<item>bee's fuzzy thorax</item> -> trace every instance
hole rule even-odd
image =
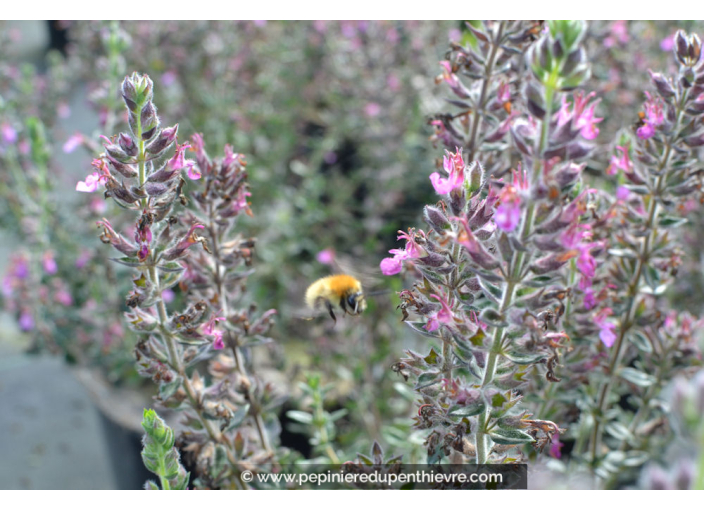
[[[336,304],[342,298],[350,294],[362,292],[362,287],[360,282],[355,278],[349,275],[340,274],[326,277],[319,279],[308,287],[305,298],[308,306],[314,310],[316,307],[316,301],[321,297]]]

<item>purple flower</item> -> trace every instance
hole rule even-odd
[[[91,260],[92,256],[91,252],[87,250],[82,250],[80,255],[79,255],[75,261],[75,266],[77,269],[81,269],[85,267],[87,263]]]
[[[19,325],[21,330],[25,332],[32,331],[30,330],[34,329],[35,323],[33,317],[29,312],[25,310],[21,314],[19,320]]]

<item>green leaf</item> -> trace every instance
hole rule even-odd
[[[124,265],[128,267],[143,267],[146,265],[138,260],[140,259],[132,257],[122,257],[118,258],[108,258],[112,261]]]
[[[311,424],[313,420],[312,414],[303,411],[295,410],[290,410],[285,414],[291,419],[299,423],[307,424]]]
[[[237,428],[242,424],[248,413],[251,404],[246,404],[238,408],[231,418],[224,431],[229,431],[233,430]],[[295,412],[294,410],[290,412]]]
[[[483,342],[486,337],[486,334],[482,328],[479,328],[473,336],[469,338],[469,340],[472,344],[473,345],[477,347],[481,347],[483,346]]]
[[[519,429],[506,429],[498,428],[490,431],[490,436],[495,443],[503,445],[508,445],[534,443],[535,439],[531,435]]]
[[[418,390],[432,385],[438,382],[441,374],[438,372],[425,372],[418,377],[418,380],[414,388],[414,389]]]
[[[643,332],[637,329],[631,329],[629,332],[628,339],[636,348],[645,353],[652,353],[653,350],[651,342],[648,339]]]
[[[663,216],[659,221],[659,225],[663,227],[669,227],[676,228],[681,226],[687,223],[689,219],[681,217]]]
[[[614,438],[622,441],[626,441],[632,439],[633,437],[631,433],[626,426],[618,422],[609,422],[605,427],[605,431]]]
[[[428,332],[425,328],[420,326],[426,326],[423,322],[418,321],[414,322],[408,321],[404,321],[410,328],[424,336],[439,339],[438,335],[433,332]]]
[[[506,327],[508,324],[504,316],[500,314],[495,310],[491,308],[485,308],[482,312],[480,317],[482,321],[492,326],[497,328],[502,327]]]
[[[172,261],[164,264],[161,264],[156,267],[162,271],[168,273],[181,273],[186,269],[182,265],[177,262]]]
[[[545,353],[523,353],[514,350],[504,354],[504,358],[505,357],[514,363],[521,365],[525,365],[534,364],[539,362],[547,358],[549,356]]]
[[[482,400],[478,400],[466,406],[457,405],[453,405],[449,410],[448,415],[454,417],[465,417],[474,416],[482,413],[486,408],[486,404]]]
[[[183,379],[181,376],[176,376],[171,382],[167,383],[161,383],[159,387],[159,398],[162,400],[166,400],[170,398],[180,387],[182,383]]]
[[[631,383],[641,387],[646,387],[650,386],[658,380],[654,376],[650,375],[638,370],[628,367],[620,369],[622,370],[619,373],[620,377]]]
[[[438,353],[433,349],[435,348],[431,348],[431,350],[429,354],[424,358],[424,361],[429,365],[434,365],[438,359],[439,357]]]

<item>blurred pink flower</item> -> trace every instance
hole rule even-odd
[[[332,265],[334,261],[335,257],[335,251],[330,248],[326,248],[318,253],[316,256],[316,260],[321,263],[327,265]]]
[[[83,140],[83,135],[80,133],[76,133],[67,139],[63,146],[63,152],[68,154],[73,152],[82,144]]]

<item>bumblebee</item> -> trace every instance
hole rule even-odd
[[[306,292],[305,299],[308,306],[311,310],[316,311],[323,309],[327,310],[335,323],[336,321],[335,309],[342,310],[343,314],[358,315],[362,313],[366,308],[366,301],[360,281],[350,275],[342,274],[337,274],[319,279],[309,286]]]

